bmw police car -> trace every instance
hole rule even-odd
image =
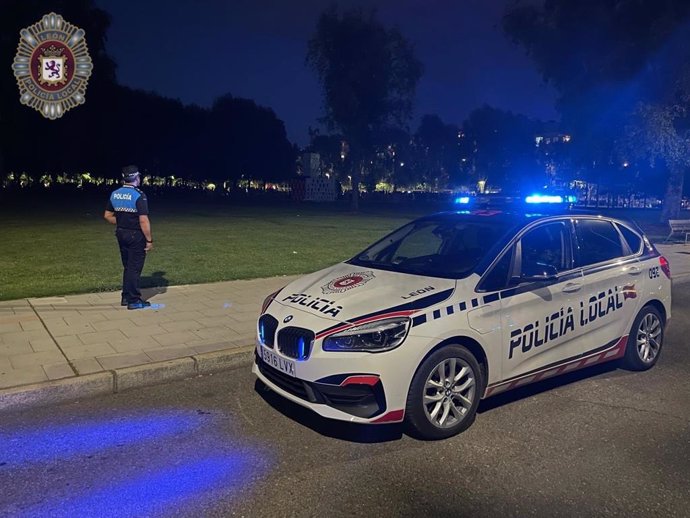
[[[668,261],[662,257],[636,225],[616,218],[563,212],[559,214],[531,214],[493,210],[472,210],[434,214],[408,223],[347,261],[298,279],[265,299],[258,323],[254,373],[265,385],[284,397],[329,418],[361,423],[386,423],[406,421],[415,435],[436,440],[461,432],[472,424],[480,399],[524,385],[603,362],[620,360],[627,369],[647,370],[658,360],[671,310],[671,275]]]

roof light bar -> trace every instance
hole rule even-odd
[[[531,204],[557,204],[564,203],[564,198],[559,195],[547,195],[533,194],[525,198],[525,202]]]

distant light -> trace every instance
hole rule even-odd
[[[625,168],[629,167],[629,163],[630,162],[626,161],[624,162],[623,162],[622,166]]]
[[[469,204],[470,200],[470,198],[466,196],[462,196],[464,197],[459,197],[455,199],[455,203],[458,204]]]
[[[400,164],[401,168],[402,167],[405,165],[404,162],[401,161]]]
[[[563,197],[559,195],[544,195],[534,194],[525,198],[526,203],[535,204],[542,204],[540,203],[548,204],[552,204],[563,203]]]

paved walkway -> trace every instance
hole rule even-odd
[[[154,365],[164,361],[191,357],[215,351],[228,351],[253,345],[255,337],[255,323],[264,297],[297,277],[275,277],[263,279],[170,287],[145,293],[154,306],[150,309],[130,311],[120,306],[120,292],[31,299],[0,302],[0,397],[3,389],[139,366]],[[657,246],[670,262],[674,280],[690,279],[690,245],[675,244]]]
[[[159,290],[143,290],[152,305],[151,309],[130,311],[120,305],[120,292],[29,299],[0,302],[0,389],[146,364],[250,345],[254,343],[256,318],[265,297],[296,277],[275,277],[264,279],[169,287]]]

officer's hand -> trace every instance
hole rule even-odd
[[[149,242],[147,242],[145,248],[145,252],[148,252],[152,250],[153,248],[153,243]]]

